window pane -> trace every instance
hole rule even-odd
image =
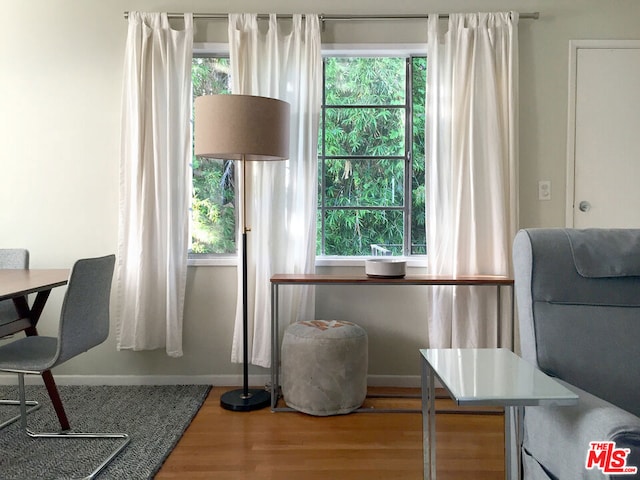
[[[229,58],[209,57],[195,57],[192,61],[192,71],[193,93],[194,100],[197,96],[216,94],[226,94],[231,93],[230,86],[230,71]]]
[[[191,207],[191,243],[189,254],[232,254],[236,252],[235,240],[236,232],[234,165],[232,161],[228,161],[199,158],[192,156],[192,183],[193,189]],[[230,93],[230,71],[228,58],[208,57],[194,57],[192,63],[193,98],[204,95]]]
[[[425,200],[426,196],[425,180],[425,98],[427,61],[426,57],[412,58],[412,117],[413,127],[412,150],[412,197],[411,254],[418,255],[426,254]]]
[[[324,87],[323,120],[319,142],[318,235],[318,254],[323,255],[406,255],[426,253],[425,208],[425,172],[424,141],[425,119],[424,96],[426,84],[426,58],[352,57],[332,57],[324,60]]]
[[[387,250],[392,254],[402,255],[403,231],[403,212],[397,210],[393,211],[387,210],[350,210],[328,209],[325,213],[325,255],[366,256],[380,253]]]
[[[397,156],[404,155],[405,135],[404,109],[396,108],[326,108],[325,149],[325,156],[344,156],[348,155],[367,156]]]
[[[406,71],[404,58],[390,58],[386,57],[374,58],[360,58],[330,57],[325,60],[325,84],[331,87],[326,89],[326,105],[401,105],[405,103],[405,89]]]
[[[192,240],[191,252],[198,254],[224,254],[235,253],[235,206],[234,163],[228,160],[203,159],[193,156],[193,187],[191,232]]]
[[[330,207],[335,206],[396,206],[401,207],[404,203],[404,159],[398,159],[387,160],[381,159],[326,159],[325,164],[325,205]]]

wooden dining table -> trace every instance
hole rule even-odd
[[[28,336],[39,335],[36,328],[50,294],[53,288],[67,285],[70,271],[66,269],[0,269],[0,301],[12,300],[16,311],[16,317],[12,320],[4,320],[0,325],[0,338],[5,336],[23,332]],[[63,431],[69,430],[70,426],[51,371],[42,372],[42,377],[53,405],[61,427]],[[35,297],[30,307],[28,296],[35,294]]]

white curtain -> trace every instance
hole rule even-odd
[[[511,244],[517,228],[518,76],[518,13],[451,14],[449,18],[447,30],[443,32],[437,15],[430,15],[428,21],[427,118],[427,226],[428,268],[430,273],[446,275],[481,274],[510,275]],[[430,301],[428,329],[430,348],[459,347],[491,347],[497,344],[496,299],[495,287],[433,287]],[[511,347],[511,332],[503,330],[502,346]],[[510,316],[510,308],[503,308],[503,313]]]
[[[191,106],[191,68],[193,37],[192,14],[184,14],[184,30],[171,29],[166,13],[150,13],[130,12],[125,55],[121,135],[119,241],[116,271],[117,349],[146,350],[165,348],[168,355],[178,357],[182,355],[182,326],[187,264],[189,199],[191,190],[189,168],[191,156],[190,112]]]
[[[259,31],[257,15],[251,14],[231,14],[229,19],[230,62],[232,67],[233,93],[257,95],[275,98],[290,102],[291,108],[290,159],[284,162],[249,162],[248,201],[247,219],[251,230],[248,234],[249,352],[250,363],[265,367],[270,367],[271,343],[271,312],[270,277],[276,273],[313,273],[315,269],[317,186],[317,144],[318,126],[321,104],[321,45],[318,15],[294,15],[289,29],[289,23],[280,25],[275,15],[270,15],[266,32]],[[315,298],[312,287],[294,287],[282,289],[280,301],[280,322],[285,325],[293,321],[313,318]],[[242,300],[238,297],[232,353],[232,362],[242,362]],[[242,288],[241,272],[239,268],[238,291]]]

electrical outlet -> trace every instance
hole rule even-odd
[[[551,200],[551,181],[549,180],[540,180],[538,183],[538,199],[541,200]]]

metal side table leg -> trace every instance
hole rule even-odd
[[[436,456],[435,443],[436,439],[435,424],[435,388],[434,384],[435,380],[433,371],[429,366],[427,362],[423,360],[421,373],[422,377],[422,406],[423,428],[423,446],[424,468],[424,480],[435,480],[436,476]]]

